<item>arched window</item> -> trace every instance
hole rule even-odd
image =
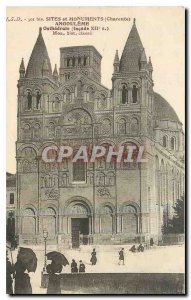
[[[37,90],[36,95],[36,109],[40,109],[41,103],[41,94],[39,90]]]
[[[70,100],[70,90],[68,89],[66,89],[65,94],[65,98],[68,103]]]
[[[137,133],[139,129],[138,120],[136,118],[132,118],[131,123],[131,132],[133,133]]]
[[[27,109],[30,110],[32,109],[32,96],[31,91],[27,91]]]
[[[84,54],[84,66],[86,66],[87,60],[87,58]]]
[[[101,94],[100,97],[100,107],[101,109],[105,109],[107,106],[107,102],[106,98],[104,94]]]
[[[78,65],[81,65],[81,57],[78,57]]]
[[[10,204],[14,204],[14,193],[10,193]]]
[[[127,87],[128,86],[124,85],[122,87],[122,104],[128,103],[128,92]]]
[[[80,97],[82,96],[82,92],[83,86],[81,81],[79,80],[77,83],[77,96]]]
[[[58,97],[55,97],[55,101],[52,103],[56,104],[54,105],[54,109],[55,111],[59,111],[60,107],[60,102]]]
[[[26,139],[30,139],[31,137],[31,130],[30,125],[26,124],[25,123],[23,130],[23,138]]]
[[[74,68],[75,64],[75,57],[73,55],[72,61],[72,65]]]
[[[138,89],[136,85],[133,85],[132,94],[132,101],[133,103],[137,103],[138,97]]]
[[[163,136],[163,147],[165,147],[166,149],[167,145],[167,136]]]
[[[41,137],[41,133],[40,126],[37,122],[34,126],[34,138],[40,138]]]
[[[49,138],[53,138],[55,135],[55,126],[53,122],[50,122],[48,128],[48,136]]]
[[[70,58],[67,58],[67,67],[71,66],[70,65]]]
[[[103,124],[102,129],[102,133],[104,134],[108,134],[110,132],[111,128],[111,123],[109,119],[104,119],[102,122],[102,126]]]
[[[94,100],[94,92],[92,87],[89,87],[88,92],[89,96],[89,100],[92,101]]]
[[[122,117],[119,121],[119,133],[124,134],[126,133],[126,120],[123,118]]]
[[[175,137],[172,137],[171,140],[171,150],[175,150],[176,146],[176,141]]]

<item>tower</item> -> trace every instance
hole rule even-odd
[[[150,124],[149,127],[151,127],[151,116],[153,108],[153,87],[152,72],[153,70],[151,60],[147,61],[146,53],[139,35],[136,25],[136,20],[134,19],[133,25],[130,32],[121,56],[120,61],[118,56],[118,52],[116,52],[114,62],[113,64],[114,68],[114,72],[112,78],[113,86],[114,104],[115,108],[119,108],[123,107],[123,110],[128,111],[134,112],[137,117],[138,125],[142,135],[151,134],[147,129],[147,125]]]

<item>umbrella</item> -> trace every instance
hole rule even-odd
[[[33,251],[33,250],[29,248],[25,248],[21,247],[20,246],[18,256],[18,260],[20,260],[25,266],[29,273],[30,272],[35,272],[37,267],[37,259],[36,255]]]
[[[53,251],[46,254],[48,260],[52,260],[53,261],[57,264],[60,264],[66,266],[68,264],[69,266],[69,263],[65,256],[61,253],[56,251]]]

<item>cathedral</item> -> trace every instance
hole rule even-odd
[[[81,245],[92,244],[122,244],[140,242],[147,242],[152,238],[156,244],[162,240],[162,229],[173,212],[173,206],[184,193],[184,135],[181,122],[171,105],[160,95],[154,91],[152,57],[147,58],[146,52],[139,35],[135,18],[120,58],[117,49],[113,61],[112,88],[108,89],[101,82],[101,64],[102,56],[94,46],[60,47],[60,64],[58,69],[56,64],[53,70],[44,39],[41,27],[26,69],[22,58],[19,70],[18,91],[17,133],[16,151],[17,171],[16,175],[17,191],[16,230],[20,243],[33,244],[43,243],[43,232],[47,231],[49,244],[57,244],[67,247],[77,248]],[[144,145],[144,156],[148,161],[144,163],[140,163],[133,159],[129,162],[117,162],[113,159],[108,163],[104,157],[92,162],[83,163],[79,161],[73,162],[70,158],[59,162],[46,163],[42,159],[43,148],[53,145],[58,146],[65,145],[77,149],[81,146],[103,145],[107,148],[113,145],[134,146],[135,150]],[[54,156],[56,152],[52,151],[49,155]]]

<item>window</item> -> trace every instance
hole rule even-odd
[[[165,147],[166,149],[167,145],[167,137],[165,136],[163,136],[163,147]]]
[[[132,93],[132,97],[133,101],[132,100],[133,103],[137,103],[137,98],[138,90],[136,86],[137,85],[133,85]]]
[[[10,193],[10,204],[14,204],[14,193]]]
[[[176,142],[174,137],[172,137],[171,140],[171,149],[174,150],[175,150],[175,146]]]
[[[73,182],[85,182],[86,180],[86,167],[84,162],[82,162],[78,161],[78,162],[73,163]]]
[[[36,94],[36,109],[40,109],[40,103],[41,95],[39,91],[37,91]]]
[[[28,91],[27,94],[27,108],[28,110],[32,109],[32,95],[30,91]]]
[[[128,103],[128,91],[126,85],[123,85],[122,90],[122,104]]]

